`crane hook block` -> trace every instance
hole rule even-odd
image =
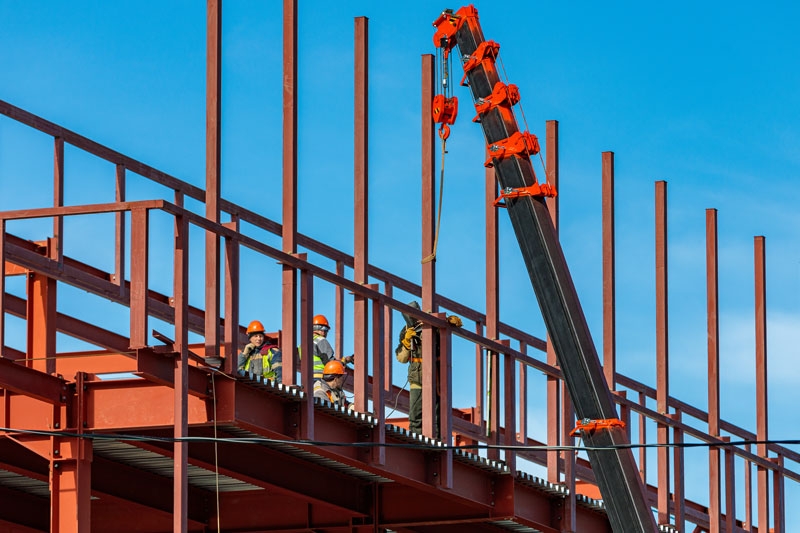
[[[475,20],[477,25],[478,10],[472,5],[468,5],[459,9],[454,14],[452,10],[445,10],[441,14],[432,24],[436,29],[433,38],[434,45],[439,48],[443,48],[448,53],[456,44],[455,34],[467,20],[471,18]]]
[[[515,156],[528,157],[538,154],[540,150],[539,142],[537,137],[529,132],[521,132],[517,131],[508,138],[496,142],[488,146],[488,149],[491,154],[485,163],[486,168],[494,166],[494,160],[500,161],[509,157]]]
[[[492,94],[485,98],[479,99],[475,106],[477,114],[472,122],[480,122],[480,116],[488,112],[492,109],[500,105],[506,105],[510,107],[519,102],[520,98],[518,87],[513,84],[507,85],[499,80],[494,86]]]
[[[432,104],[432,117],[435,123],[450,124],[454,124],[458,111],[458,102],[457,97],[446,98],[443,94],[439,94],[434,97]]]

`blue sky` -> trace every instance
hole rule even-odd
[[[477,5],[486,38],[498,41],[509,81],[519,86],[528,127],[543,138],[545,119],[560,121],[562,243],[598,349],[602,346],[600,188],[601,151],[616,152],[618,371],[651,385],[655,384],[654,235],[654,180],[668,180],[671,393],[681,400],[706,407],[704,224],[706,208],[719,208],[722,418],[754,430],[753,236],[766,235],[770,437],[798,438],[790,424],[796,402],[800,276],[800,249],[797,176],[800,170],[800,46],[795,33],[800,7],[793,3],[681,2],[667,4],[564,2]],[[0,2],[0,98],[201,187],[205,185],[205,2]],[[299,231],[352,253],[352,154],[353,16],[370,18],[370,262],[419,282],[419,169],[420,55],[433,52],[431,23],[447,5],[409,0],[403,6],[359,1],[334,3],[308,0],[299,6]],[[227,1],[223,16],[222,196],[276,220],[280,219],[282,18],[281,2]],[[482,132],[473,123],[468,90],[456,88],[463,109],[449,141],[437,281],[441,294],[482,309],[483,292],[463,290],[484,285]],[[0,210],[51,204],[51,141],[0,118]],[[538,308],[506,217],[501,216],[501,319],[543,337]],[[109,166],[68,150],[66,204],[113,201],[113,173]],[[66,243],[70,252],[109,264],[108,248],[90,244],[109,237],[107,225],[70,221],[68,228],[83,229],[88,238]],[[280,301],[275,265],[263,266],[245,253],[242,285],[259,287],[267,301]],[[166,191],[129,177],[131,200],[163,196]],[[242,321],[255,314],[279,328],[279,316],[248,300],[242,306]],[[30,222],[9,228],[27,238],[42,239],[48,226]],[[192,273],[193,303],[202,304],[202,271]],[[99,302],[92,308],[121,318],[113,306]],[[319,287],[317,298],[330,300],[330,287]],[[69,288],[59,306],[69,310]],[[10,329],[21,322],[8,318]]]

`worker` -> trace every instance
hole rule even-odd
[[[247,334],[249,342],[238,356],[238,373],[243,376],[260,377],[278,382],[282,381],[282,356],[275,340],[266,336],[264,328],[261,322],[253,319],[247,327]]]
[[[313,354],[313,365],[314,378],[318,380],[323,378],[325,365],[332,360],[339,360],[340,358],[335,356],[334,350],[330,343],[327,339],[327,335],[330,328],[329,322],[325,316],[320,314],[313,317],[312,330],[314,347]],[[353,356],[351,355],[341,359],[345,364],[349,364],[353,362]]]
[[[335,405],[347,408],[352,408],[352,404],[347,401],[343,388],[347,377],[347,371],[345,366],[340,360],[332,359],[325,364],[321,378],[316,380],[314,386],[314,397],[329,401]]]
[[[404,313],[403,317],[406,323],[400,332],[398,344],[395,351],[396,359],[403,364],[408,364],[409,402],[409,430],[418,434],[422,434],[422,362],[423,358],[421,338],[422,328],[422,322]],[[434,330],[433,344],[435,372],[437,377],[437,384],[439,377],[439,341],[438,331]],[[434,405],[436,416],[434,424],[434,436],[438,438],[438,412],[439,398],[438,387],[436,385]],[[446,318],[449,323],[457,327],[462,327],[462,322],[460,317],[453,315]],[[413,301],[408,304],[411,308],[420,309],[418,302]]]

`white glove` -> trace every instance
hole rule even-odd
[[[250,343],[245,346],[245,347],[243,351],[244,355],[248,355],[252,353],[256,348],[255,344]]]

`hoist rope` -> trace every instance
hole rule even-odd
[[[437,211],[437,219],[432,252],[430,255],[422,259],[421,263],[424,264],[429,262],[435,260],[437,251],[440,228],[442,209],[443,190],[445,170],[446,138],[442,133],[444,130],[440,128],[440,137],[442,141],[440,181],[439,188],[439,195]]]

